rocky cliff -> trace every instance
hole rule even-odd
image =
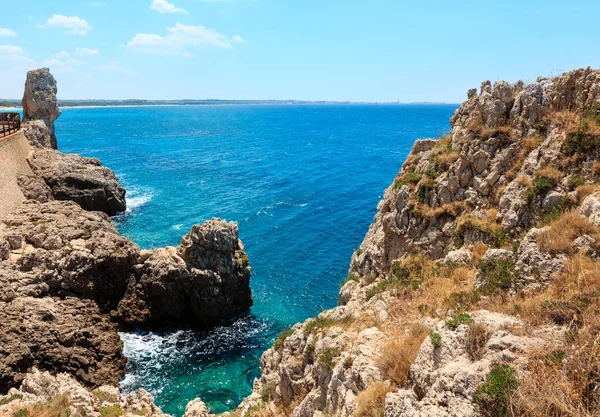
[[[60,113],[56,105],[56,81],[46,69],[28,72],[23,108],[27,120],[21,133],[29,142],[31,151],[26,160],[30,168],[28,172],[15,171],[12,180],[18,184],[25,200],[0,218],[0,403],[0,415],[36,415],[46,408],[51,415],[104,416],[110,408],[117,414],[163,416],[144,390],[121,398],[117,387],[126,365],[118,332],[119,328],[152,329],[180,325],[206,328],[244,312],[253,304],[249,284],[251,271],[248,258],[238,237],[238,223],[215,219],[193,227],[178,246],[145,251],[119,233],[109,216],[125,209],[125,191],[112,171],[102,166],[98,159],[63,154],[57,151],[53,123]],[[202,403],[191,406],[190,417],[205,409]]]
[[[485,81],[479,90],[469,90],[468,97],[452,117],[450,134],[437,140],[417,140],[392,185],[386,191],[364,241],[352,257],[349,274],[339,293],[339,306],[282,333],[261,359],[261,374],[252,393],[234,413],[241,416],[346,417],[454,416],[591,416],[600,414],[600,154],[600,71],[588,68],[569,72],[555,78],[540,78],[532,84]]]

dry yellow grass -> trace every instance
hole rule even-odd
[[[382,373],[384,380],[389,380],[397,386],[403,386],[407,381],[410,367],[416,358],[419,349],[423,341],[427,335],[427,332],[422,325],[414,325],[408,334],[397,335],[393,335],[392,339],[383,347],[381,355],[377,360],[377,365]]]
[[[393,391],[393,387],[390,385],[383,382],[376,381],[371,383],[366,389],[358,394],[357,399],[357,409],[354,415],[356,417],[381,417],[383,414],[385,406],[385,398],[386,394]]]
[[[415,208],[414,211],[426,219],[430,219],[438,217],[443,214],[450,214],[454,216],[458,216],[464,211],[466,207],[466,203],[463,201],[457,201],[435,208],[430,207],[429,205],[414,201]]]
[[[482,358],[485,352],[485,346],[490,336],[490,333],[488,329],[485,325],[479,323],[475,323],[470,326],[469,331],[466,342],[466,349],[468,354],[472,361],[476,361]]]
[[[49,403],[41,404],[37,404],[21,408],[14,409],[14,416],[41,417],[68,417],[71,415],[70,404],[70,398],[66,395],[61,395],[53,398]]]
[[[596,184],[586,184],[579,186],[576,188],[577,198],[578,203],[581,203],[588,196],[592,194],[597,191],[600,191],[600,185]]]
[[[550,166],[547,166],[538,170],[537,169],[536,175],[540,177],[557,180],[561,179],[564,175],[562,172],[554,167]]]
[[[516,180],[518,184],[527,188],[531,188],[533,185],[529,178],[523,175],[520,175]]]
[[[517,157],[517,158],[512,166],[505,174],[506,177],[513,180],[521,168],[527,156],[541,144],[542,140],[541,136],[532,136],[523,139],[520,143],[521,143],[521,148]]]
[[[594,162],[592,166],[592,174],[596,176],[600,175],[600,161],[594,161]]]
[[[597,242],[600,241],[600,234],[598,228],[588,219],[574,211],[570,211],[565,213],[550,224],[548,228],[540,232],[538,236],[538,243],[541,248],[555,254],[558,253],[571,253],[573,249],[573,240],[585,234],[592,236]]]

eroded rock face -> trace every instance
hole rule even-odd
[[[28,72],[25,84],[25,90],[22,102],[24,117],[24,121],[37,120],[43,121],[47,128],[50,139],[49,143],[44,139],[40,144],[49,145],[52,149],[57,149],[57,145],[55,133],[54,122],[61,114],[57,104],[57,83],[47,67],[34,70]],[[35,127],[34,130],[39,130]]]
[[[125,293],[132,272],[139,259],[139,247],[120,235],[106,214],[98,212],[87,212],[73,202],[63,201],[52,201],[42,204],[32,201],[27,201],[0,223],[0,241],[8,241],[13,249],[9,259],[0,263],[0,282],[4,290],[0,295],[0,301],[12,301],[15,297],[30,296],[40,297],[49,295],[64,296],[74,296],[94,300],[105,310],[113,309]]]
[[[23,133],[33,148],[48,148],[57,149],[56,140],[52,138],[49,132],[47,125],[41,120],[30,120],[22,123]]]
[[[130,288],[127,295],[119,306],[120,317],[128,324],[134,326],[154,326],[170,322],[190,324],[200,327],[210,326],[221,320],[233,317],[247,310],[253,304],[249,283],[251,271],[248,260],[238,236],[238,223],[213,218],[202,225],[195,225],[189,234],[185,236],[177,248],[169,247],[155,250],[142,265],[140,278]]]
[[[69,200],[77,203],[87,211],[102,211],[111,216],[126,210],[125,190],[121,185],[115,175],[110,169],[103,167],[97,158],[86,158],[73,154],[65,154],[49,149],[39,149],[34,151],[29,160],[30,165],[35,174],[43,178],[52,191],[55,200]]]
[[[18,386],[31,368],[36,366],[54,373],[67,372],[77,376],[78,380],[92,387],[108,384],[117,385],[125,370],[125,359],[122,355],[122,343],[116,331],[116,326],[107,317],[102,315],[96,304],[92,301],[69,297],[62,300],[48,297],[42,298],[20,297],[8,302],[0,302],[0,322],[3,328],[0,337],[0,393],[6,393],[10,387]]]

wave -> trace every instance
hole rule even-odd
[[[140,207],[146,204],[152,200],[154,196],[154,192],[149,188],[145,187],[139,188],[135,187],[131,187],[126,198],[127,208],[127,212],[131,212],[131,211]]]

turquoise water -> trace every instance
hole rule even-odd
[[[180,416],[189,400],[199,396],[217,413],[236,406],[251,390],[253,379],[259,375],[259,357],[280,331],[336,304],[339,286],[345,277],[352,252],[358,247],[370,224],[383,191],[391,182],[416,138],[439,136],[449,129],[448,121],[457,105],[228,105],[224,106],[197,106],[65,109],[57,124],[58,145],[62,151],[97,157],[114,170],[128,191],[128,211],[115,219],[121,232],[145,248],[175,245],[194,223],[202,222],[214,216],[236,221],[254,271],[251,282],[255,303],[249,314],[209,332],[198,332],[184,329],[165,333],[122,333],[128,360],[127,375],[121,383],[125,391],[142,387],[150,391],[164,411]]]

